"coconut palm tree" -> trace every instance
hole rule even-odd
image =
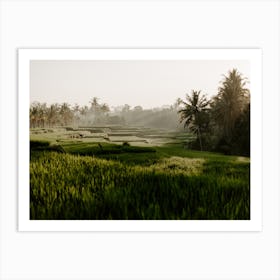
[[[206,96],[201,94],[201,91],[197,91],[193,90],[192,91],[190,95],[186,94],[186,102],[180,99],[176,101],[179,105],[183,105],[184,107],[177,112],[180,114],[180,122],[184,122],[184,127],[188,127],[194,134],[196,134],[198,140],[199,140],[200,148],[202,151],[202,140],[201,133],[202,135],[202,130],[205,124],[207,111],[208,109],[209,102],[206,97]]]
[[[36,118],[35,116],[36,122],[36,127],[45,127],[45,123],[46,123],[47,116],[46,111],[47,113],[47,107],[46,103],[42,103],[36,102],[35,101],[33,109],[36,113],[35,112]]]
[[[37,102],[33,102],[30,106],[29,112],[30,122],[30,128],[34,128],[38,125],[39,115],[39,103]]]
[[[89,103],[91,104],[90,110],[94,112],[98,111],[98,110],[100,106],[98,102],[98,98],[97,97],[93,97],[90,101]]]
[[[109,112],[110,112],[110,110],[109,106],[105,103],[104,103],[100,105],[100,109],[103,114],[105,114]]]
[[[66,125],[72,122],[73,118],[73,112],[72,112],[69,104],[65,102],[61,104],[59,114],[60,112],[61,119],[63,123],[63,125]]]
[[[53,127],[53,126],[57,125],[58,122],[60,118],[59,115],[59,104],[55,103],[56,104],[51,104],[49,108],[47,110],[47,116],[49,127]]]
[[[246,107],[249,102],[249,89],[246,89],[247,79],[242,77],[242,75],[235,69],[231,70],[233,71],[229,71],[227,76],[224,76],[224,79],[221,83],[221,87],[219,87],[217,96],[213,99],[212,106],[213,116],[216,122],[221,129],[222,136],[226,142],[230,143],[235,123],[238,118]]]

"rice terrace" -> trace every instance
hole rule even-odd
[[[33,85],[31,76],[31,99],[29,111],[30,131],[30,219],[35,220],[228,220],[250,220],[250,100],[249,79],[238,69],[229,66],[225,72],[219,72],[218,81],[214,81],[217,89],[211,96],[207,88],[202,82],[200,88],[189,79],[190,88],[174,89],[170,103],[163,102],[158,94],[158,106],[146,95],[147,104],[140,103],[141,96],[134,97],[136,104],[126,95],[121,99],[121,94],[115,93],[111,102],[105,91],[99,93],[96,89],[88,101],[72,103],[67,94],[63,94],[64,102],[56,101],[43,94],[41,99],[34,93],[40,91],[39,85]],[[118,65],[120,73],[126,70],[123,79],[128,79],[128,68],[136,77],[132,85],[140,88],[142,83],[136,84],[136,78],[145,77],[145,73],[139,74],[141,67],[150,67],[153,62],[141,65],[132,61],[129,65],[125,63]],[[125,92],[124,80],[118,83],[109,75],[116,72],[114,64],[92,71],[94,82],[94,71],[102,72],[109,80],[107,88],[118,93],[118,86]],[[30,70],[38,74],[39,84],[43,86],[43,75],[39,76],[38,72],[41,68],[50,67],[51,62],[33,61]],[[60,83],[75,87],[68,76]],[[155,86],[148,80],[145,86],[155,90]],[[52,62],[54,67],[64,62]],[[73,68],[80,67],[77,61]],[[113,100],[119,96],[119,102]],[[56,83],[53,87],[59,87]]]

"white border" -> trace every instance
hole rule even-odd
[[[18,230],[21,231],[262,231],[262,130],[261,126],[262,120],[262,72],[261,58],[262,54],[260,49],[18,49],[18,75],[19,117],[18,121],[19,137],[18,141],[19,159],[19,180],[18,193],[19,197],[18,214]],[[171,221],[149,221],[145,220],[137,221],[102,221],[98,220],[66,221],[43,221],[29,220],[29,78],[29,74],[30,60],[145,60],[151,60],[248,60],[250,64],[251,120],[251,219],[244,221],[220,221],[216,220],[202,221],[187,220]]]

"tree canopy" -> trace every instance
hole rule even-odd
[[[201,151],[203,149],[202,144],[202,134],[208,122],[207,118],[208,116],[207,112],[209,103],[205,95],[201,95],[201,91],[197,91],[193,90],[190,95],[186,95],[186,101],[179,99],[178,102],[179,106],[181,103],[184,107],[177,112],[180,114],[180,122],[184,122],[184,127],[188,127],[197,137],[199,141]]]
[[[197,136],[197,141],[202,151],[203,146],[208,150],[214,150],[221,151],[228,154],[233,153],[248,155],[250,154],[250,91],[246,86],[248,82],[235,68],[227,73],[229,75],[224,75],[217,93],[211,100],[207,100],[206,95],[201,95],[201,91],[194,90],[189,94],[186,95],[186,101],[179,100],[179,104],[184,106],[178,112],[180,115],[180,121],[185,123],[185,126]]]

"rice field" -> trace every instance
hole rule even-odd
[[[128,219],[133,220],[147,219],[152,220],[172,220],[176,219],[195,220],[242,220],[250,219],[250,158],[227,156],[215,153],[192,151],[185,148],[187,142],[192,136],[180,133],[153,130],[149,129],[109,127],[71,129],[58,128],[51,131],[35,130],[30,133],[31,144],[30,171],[30,218],[41,220],[105,220],[109,219],[120,220]],[[87,137],[91,135],[100,137],[93,138]],[[70,139],[69,135],[78,135]]]
[[[127,141],[130,145],[141,146],[159,146],[167,144],[181,144],[190,142],[194,137],[190,134],[183,132],[174,131],[158,130],[143,127],[137,128],[135,127],[107,126],[97,127],[79,127],[75,128],[69,127],[64,128],[64,127],[52,129],[31,129],[30,134],[30,140],[47,140],[51,143],[70,142],[77,142],[98,143],[102,142],[107,143],[114,143],[119,144]]]

